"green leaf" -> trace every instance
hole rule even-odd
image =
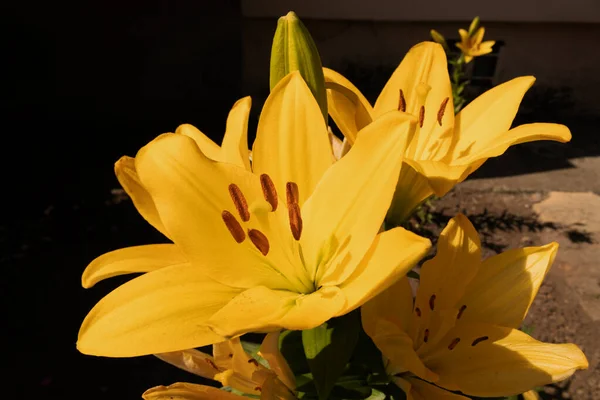
[[[386,396],[383,392],[381,392],[375,389],[372,389],[371,395],[365,400],[383,400],[387,397]]]
[[[316,45],[307,29],[294,12],[289,12],[286,16],[279,18],[276,31],[273,39],[270,66],[270,89],[272,90],[281,79],[293,71],[299,71],[318,103],[327,124],[328,118],[327,99],[324,76],[321,61]]]
[[[297,380],[298,380],[300,375],[310,373],[310,368],[308,364],[304,350],[301,331],[293,331],[285,330],[280,334],[279,341],[279,348],[282,354],[288,363]]]
[[[313,376],[318,395],[320,400],[327,399],[338,379],[342,374],[353,353],[359,337],[360,325],[360,312],[356,310],[346,315],[333,319],[318,327],[302,331],[302,341],[307,361]]]

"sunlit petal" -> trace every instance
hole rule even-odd
[[[155,354],[156,357],[176,367],[191,373],[205,378],[212,379],[214,378],[215,374],[219,372],[216,368],[212,356],[201,352],[195,349],[187,349],[185,350]]]
[[[409,328],[413,307],[413,297],[411,288],[407,277],[403,277],[363,305],[361,309],[361,313],[363,326],[366,332],[370,335],[375,334],[374,329],[377,321],[382,319],[390,322],[405,332],[409,332]]]
[[[232,393],[209,386],[187,383],[176,383],[169,386],[159,386],[149,389],[141,395],[144,400],[240,400],[244,398]]]
[[[407,378],[407,380],[410,384],[410,393],[413,399],[414,400],[471,400],[467,397],[453,393],[422,380],[414,378]]]
[[[179,249],[174,244],[155,244],[130,247],[117,250],[106,253],[92,261],[85,270],[82,276],[82,286],[86,288],[90,288],[100,281],[112,277],[125,274],[149,272],[158,269],[173,265],[187,263],[187,261]]]
[[[251,171],[248,146],[248,122],[251,105],[251,97],[244,97],[236,102],[232,108],[227,118],[226,131],[222,143],[220,161],[228,162],[239,166]]]
[[[268,333],[261,344],[259,355],[265,359],[269,363],[269,367],[286,386],[291,390],[295,389],[295,378],[293,373],[286,360],[283,356],[279,348],[279,341],[280,331]]]
[[[217,161],[221,159],[221,148],[211,139],[203,133],[197,128],[189,124],[183,124],[176,129],[175,133],[189,137],[195,141],[198,147],[207,158]]]

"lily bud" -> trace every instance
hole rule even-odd
[[[479,27],[480,23],[480,19],[477,15],[472,21],[469,27],[468,33],[469,37],[472,37],[475,33]]]
[[[434,41],[439,44],[443,47],[445,51],[448,51],[448,46],[446,41],[443,35],[437,31],[433,29],[429,32],[433,40]]]
[[[309,32],[294,12],[289,12],[286,16],[279,18],[276,31],[273,40],[270,67],[270,85],[271,91],[281,79],[293,71],[299,71],[318,103],[326,123],[328,118],[327,101],[324,76],[321,62],[317,48]]]

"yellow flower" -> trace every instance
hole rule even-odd
[[[251,167],[246,163],[248,147],[237,139],[246,137],[247,106],[231,126],[220,149],[195,129],[181,129],[179,133],[162,135],[140,150],[135,159],[126,158],[117,163],[117,175],[142,216],[175,243],[126,248],[103,255],[89,265],[83,276],[83,286],[88,287],[105,277],[134,272],[147,272],[116,289],[97,304],[84,320],[79,333],[78,349],[85,354],[121,357],[168,352],[209,345],[250,331],[267,332],[283,328],[297,330],[313,328],[334,317],[343,315],[357,308],[408,271],[429,249],[430,241],[401,228],[378,233],[391,200],[402,163],[396,154],[404,152],[407,132],[415,119],[399,112],[390,113],[365,129],[362,136],[343,159],[334,163],[327,129],[318,105],[297,71],[280,80],[267,100],[260,118]]]
[[[479,238],[474,228],[465,216],[459,215],[451,220],[440,236],[436,256],[423,265],[419,286],[414,303],[408,279],[404,278],[362,307],[363,326],[387,361],[387,371],[395,383],[408,394],[408,399],[465,399],[465,397],[443,390],[459,391],[469,396],[496,397],[515,395],[536,387],[568,378],[576,369],[588,368],[588,361],[578,347],[572,344],[550,344],[540,342],[517,329],[524,318],[557,252],[558,244],[510,250],[481,262]]]
[[[491,89],[477,98],[455,116],[445,53],[438,43],[424,42],[412,48],[386,84],[373,107],[353,84],[341,75],[329,69],[324,70],[328,95],[329,113],[351,145],[356,139],[358,131],[394,110],[400,110],[415,116],[419,121],[409,135],[409,143],[404,154],[404,161],[410,168],[403,167],[389,216],[393,221],[403,221],[423,201],[432,195],[443,196],[456,184],[463,181],[489,158],[503,154],[510,145],[539,140],[570,141],[571,135],[567,127],[558,124],[536,123],[523,125],[510,129],[522,98],[535,79],[530,76],[517,78]]]
[[[158,358],[193,374],[218,381],[224,386],[228,386],[246,395],[261,396],[262,399],[287,400],[295,399],[295,378],[287,363],[278,349],[279,332],[267,334],[257,354],[268,363],[268,368],[246,353],[243,349],[239,338],[213,345],[213,356],[192,349],[168,353],[156,354]],[[188,383],[176,383],[169,386],[160,386],[149,389],[141,396],[146,400],[157,400],[177,398],[182,400],[205,399],[240,399],[240,396],[207,386]]]
[[[463,53],[466,63],[468,63],[475,57],[491,53],[494,45],[496,41],[488,41],[482,42],[485,31],[485,27],[480,27],[471,35],[465,29],[459,29],[459,33],[461,38],[461,42],[456,44],[456,45]]]

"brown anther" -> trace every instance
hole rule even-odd
[[[428,341],[429,333],[429,329],[425,329],[424,334],[423,340],[426,344]]]
[[[242,221],[246,222],[250,220],[250,215],[247,202],[241,190],[238,186],[234,184],[230,184],[228,188],[230,195],[240,217]]]
[[[463,313],[466,309],[467,307],[466,305],[462,305],[457,315],[457,319],[460,319]]]
[[[257,368],[259,365],[258,361],[253,358],[250,358],[248,361],[248,363],[251,363],[254,364]]]
[[[269,175],[265,174],[260,174],[260,181],[263,193],[265,199],[271,206],[273,211],[277,210],[278,202],[278,196],[276,191],[275,186]]]
[[[262,391],[261,387],[258,386],[253,389],[260,392]]]
[[[429,302],[429,306],[432,311],[434,310],[436,295],[434,294],[430,297]]]
[[[438,111],[437,116],[437,120],[440,126],[442,126],[442,119],[444,115],[446,106],[449,100],[449,97],[446,97],[442,102]]]
[[[488,340],[489,338],[488,336],[484,336],[476,339],[472,342],[472,346],[474,346],[481,342]]]
[[[415,310],[416,315],[419,317],[421,317],[421,311],[419,307],[416,307]]]
[[[294,182],[287,182],[286,185],[286,191],[287,203],[288,207],[292,204],[298,204],[299,202],[299,192],[298,185]]]
[[[297,203],[293,203],[288,205],[289,209],[288,208],[288,213],[291,231],[293,236],[295,240],[299,240],[301,236],[303,225],[301,214],[300,207]]]
[[[242,243],[245,239],[246,235],[242,227],[235,217],[235,216],[225,210],[222,213],[222,218],[224,222],[234,239],[238,243]]]
[[[419,112],[419,127],[422,128],[423,126],[425,114],[425,107],[423,106],[421,106]]]
[[[453,350],[460,341],[460,338],[456,338],[448,345],[448,349],[450,350]]]
[[[220,371],[220,370],[217,366],[213,361],[209,359],[205,359],[206,363],[210,365],[211,367],[212,368],[218,371]]]
[[[406,111],[406,102],[403,91],[401,88],[399,91],[399,99],[398,110],[404,112]]]
[[[233,358],[234,354],[233,356],[233,353],[229,353],[228,357],[229,355],[229,358]]]
[[[248,236],[257,249],[265,256],[268,254],[270,246],[267,237],[263,233],[258,230],[254,229],[250,229],[248,232]]]

